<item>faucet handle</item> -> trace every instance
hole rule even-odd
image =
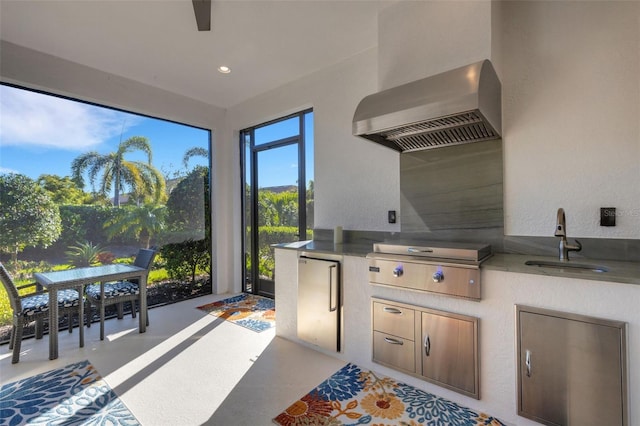
[[[578,241],[580,240],[575,239],[576,246],[574,246],[569,250],[576,251],[581,251],[582,247],[582,244]]]

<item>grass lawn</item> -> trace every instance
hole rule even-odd
[[[0,327],[12,324],[12,309],[10,304],[9,297],[3,285],[0,289]],[[153,287],[155,284],[166,281],[169,279],[166,269],[163,268],[150,271],[148,279],[148,287]],[[31,279],[14,279],[15,286],[19,286],[35,282]],[[35,291],[35,288],[31,287],[20,291],[20,294],[26,294]],[[56,270],[67,269],[69,265],[61,265],[52,269]]]

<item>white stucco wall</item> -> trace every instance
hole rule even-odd
[[[492,38],[491,17],[492,1],[400,1],[382,10],[379,14],[378,24],[379,74],[379,89],[383,90],[455,68],[486,59],[491,59],[491,42]]]
[[[500,25],[501,63],[497,64],[503,85],[503,108],[505,187],[505,233],[512,235],[552,235],[557,207],[564,207],[570,236],[618,238],[640,238],[640,2],[509,2],[502,4]],[[599,227],[599,207],[617,207],[617,227]]]

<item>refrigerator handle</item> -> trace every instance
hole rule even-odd
[[[338,276],[334,277],[337,271],[337,265],[333,264],[329,266],[329,312],[333,312],[337,310],[337,304],[338,306],[337,297],[337,277]]]

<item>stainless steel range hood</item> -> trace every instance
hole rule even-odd
[[[486,60],[455,69],[367,96],[361,101],[356,109],[353,120],[353,134],[384,145],[401,152],[408,152],[501,138],[501,84],[490,61]]]

